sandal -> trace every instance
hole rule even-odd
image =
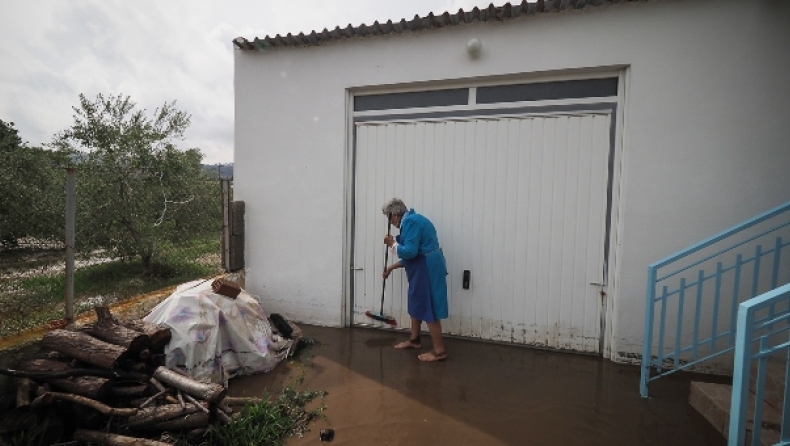
[[[434,350],[420,355],[418,357],[419,361],[428,362],[436,362],[443,361],[447,359],[447,353],[443,351],[444,352],[437,352]]]
[[[417,339],[410,339],[406,341],[403,341],[394,345],[395,350],[396,349],[421,349],[421,343],[419,338],[415,338]]]

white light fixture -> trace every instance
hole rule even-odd
[[[475,37],[468,42],[466,50],[469,56],[474,59],[479,57],[481,53],[482,49],[482,44],[480,40]]]

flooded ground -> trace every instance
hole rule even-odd
[[[267,391],[279,391],[286,384],[302,377],[301,389],[327,390],[325,420],[317,421],[303,437],[289,440],[288,445],[319,445],[319,429],[330,428],[335,430],[334,444],[345,445],[722,445],[726,442],[688,403],[688,378],[661,379],[651,385],[651,399],[641,399],[638,392],[639,369],[592,357],[450,338],[445,341],[449,359],[440,363],[423,363],[416,360],[417,350],[395,350],[391,345],[406,338],[406,333],[360,328],[332,328],[301,326],[306,336],[320,342],[295,360],[279,364],[275,370],[265,375],[241,377],[231,381],[228,395],[261,396]],[[429,336],[423,336],[423,351],[430,350]]]

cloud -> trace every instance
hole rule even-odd
[[[34,145],[48,144],[56,133],[69,127],[73,121],[72,114],[81,92],[92,98],[98,93],[130,95],[139,107],[152,111],[166,102],[176,101],[178,108],[192,114],[192,123],[180,148],[201,148],[207,163],[231,162],[233,150],[233,38],[317,31],[338,26],[368,24],[434,13],[472,8],[476,3],[464,0],[303,0],[298,2],[286,0],[253,1],[227,0],[223,2],[179,0],[159,1],[85,0],[79,1],[37,0],[33,2],[5,2],[0,20],[0,60],[4,61],[0,75],[0,119],[14,122],[23,139]]]

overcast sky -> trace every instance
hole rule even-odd
[[[92,100],[98,94],[129,95],[141,107],[151,112],[165,102],[176,101],[177,108],[191,114],[192,120],[184,140],[177,143],[181,149],[197,147],[205,154],[204,163],[227,163],[233,161],[233,60],[232,39],[240,36],[250,39],[269,35],[317,31],[338,26],[357,25],[428,15],[488,5],[470,0],[279,0],[253,1],[229,0],[130,0],[0,0],[0,120],[13,122],[23,140],[36,147],[50,142],[54,134],[69,127],[73,121],[72,114],[81,92]]]

